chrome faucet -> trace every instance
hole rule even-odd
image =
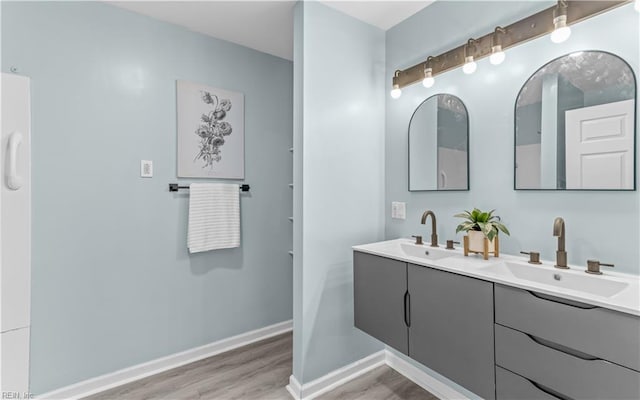
[[[567,262],[567,253],[565,250],[565,222],[560,216],[554,219],[553,234],[554,236],[558,237],[558,242],[556,254],[556,263],[555,267],[562,269],[568,269]]]
[[[431,247],[438,247],[438,239],[436,231],[436,217],[433,211],[429,210],[428,210],[423,213],[421,220],[421,224],[425,224],[428,216],[432,216],[432,224],[431,243]]]

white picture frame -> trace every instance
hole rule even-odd
[[[244,180],[244,94],[177,79],[177,176],[185,178],[207,178]]]

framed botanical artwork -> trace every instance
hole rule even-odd
[[[240,93],[186,81],[177,80],[177,157],[178,177],[194,178],[244,179],[244,95]]]

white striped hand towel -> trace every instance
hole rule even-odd
[[[206,183],[195,183],[190,185],[190,193],[188,227],[188,246],[190,253],[200,252],[218,249],[240,247],[240,218],[239,195],[239,184]]]

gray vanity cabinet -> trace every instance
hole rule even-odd
[[[354,252],[354,318],[356,327],[406,355],[408,351],[408,330],[405,320],[405,300],[408,301],[407,288],[407,264],[405,263],[364,253]]]
[[[485,399],[495,399],[493,291],[493,283],[408,263],[408,286],[410,300],[409,356]]]
[[[496,365],[496,398],[502,400],[555,400],[562,399],[560,394],[550,389],[540,385],[500,367]]]
[[[619,312],[512,287],[496,284],[495,295],[496,323],[509,327],[581,352],[590,354],[598,358],[608,360],[636,371],[640,371],[640,318]]]
[[[516,288],[495,284],[495,349],[496,365],[502,369],[497,378],[497,393],[499,399],[512,399],[515,388],[520,388],[524,392],[537,391],[561,398],[590,399],[640,399],[640,375],[638,368],[640,345],[640,318],[599,307]]]
[[[493,283],[360,252],[354,252],[354,318],[356,327],[457,383],[485,399],[495,399],[494,334],[493,301]]]
[[[570,300],[386,258],[354,251],[354,280],[355,326],[424,365],[485,399],[512,400],[537,399],[640,399],[640,317]]]

